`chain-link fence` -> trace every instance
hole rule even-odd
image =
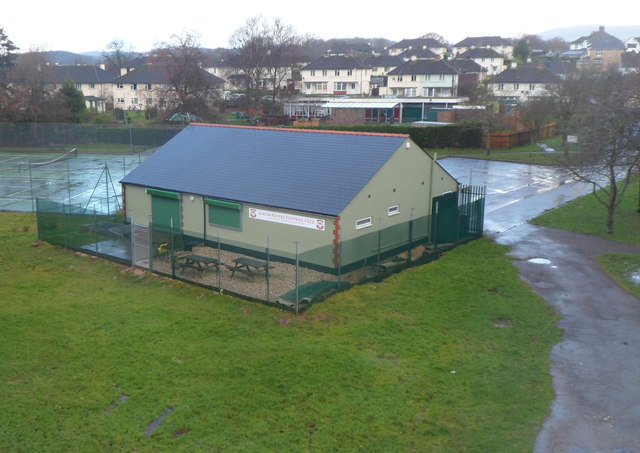
[[[45,200],[37,200],[39,238],[51,243],[118,260],[164,275],[221,292],[234,294],[247,299],[259,301],[298,313],[335,292],[363,282],[378,280],[413,265],[429,262],[458,244],[482,236],[485,192],[483,187],[464,187],[451,198],[453,202],[442,199],[443,209],[436,201],[432,215],[377,230],[352,240],[345,240],[309,249],[303,241],[292,238],[288,248],[273,248],[269,237],[251,238],[251,242],[240,242],[225,236],[225,228],[219,228],[206,234],[163,227],[127,224],[119,215],[105,215]]]
[[[0,147],[32,147],[46,149],[60,149],[87,144],[116,144],[129,145],[132,151],[143,149],[157,148],[165,143],[183,129],[181,126],[164,125],[139,127],[128,124],[86,124],[64,123],[0,123]]]

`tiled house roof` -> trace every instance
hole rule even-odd
[[[113,83],[152,83],[167,84],[171,82],[170,76],[166,65],[146,64],[114,80]],[[201,75],[215,85],[224,85],[224,80],[210,73],[203,69],[200,69]]]
[[[388,73],[390,75],[421,74],[456,74],[457,72],[449,63],[442,60],[416,60],[405,62],[404,64]]]
[[[529,66],[521,66],[523,67],[510,68],[493,77],[490,81],[492,83],[559,83],[561,79],[545,67]]]
[[[117,77],[97,66],[91,65],[54,65],[44,67],[43,72],[46,82],[53,84],[62,84],[67,81],[72,81],[76,83],[110,83]]]
[[[346,69],[361,69],[365,68],[362,62],[350,56],[334,55],[319,58],[305,66],[301,70],[325,70]]]

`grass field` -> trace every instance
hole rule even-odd
[[[518,278],[518,271],[505,256],[507,249],[484,238],[460,247],[430,264],[413,268],[378,283],[356,287],[327,299],[300,316],[197,288],[42,243],[37,242],[33,215],[0,213],[0,405],[0,451],[94,452],[99,451],[272,452],[297,451],[418,452],[531,452],[553,396],[549,366],[550,348],[560,339],[556,313]],[[164,413],[163,422],[152,425]]]
[[[640,213],[638,213],[639,193],[638,186],[639,182],[637,175],[629,186],[619,206],[616,210],[614,225],[614,233],[610,235],[606,233],[606,208],[598,202],[593,194],[586,195],[558,208],[548,212],[532,220],[533,224],[594,235],[619,242],[640,246]]]
[[[458,156],[482,159],[524,163],[546,165],[558,165],[559,157],[563,155],[562,138],[558,136],[538,141],[545,144],[557,152],[546,152],[536,144],[529,144],[507,149],[492,149],[488,155],[486,149],[450,149],[428,150],[430,153],[437,152],[439,157],[452,156]]]
[[[625,244],[640,246],[640,213],[638,209],[639,198],[638,186],[640,178],[636,176],[625,193],[619,206],[616,210],[614,226],[614,233],[610,235],[606,233],[606,211],[603,205],[598,202],[593,194],[584,196],[535,218],[531,222],[537,225],[594,235]],[[640,259],[639,255],[612,253],[599,256],[599,262],[603,269],[631,293],[640,299]]]

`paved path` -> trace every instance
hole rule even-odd
[[[497,242],[510,246],[515,265],[519,268],[521,277],[562,316],[559,326],[564,330],[563,339],[553,348],[551,356],[553,381],[556,394],[548,417],[537,439],[534,453],[640,453],[640,301],[626,292],[601,270],[594,259],[599,255],[611,251],[640,254],[640,248],[622,245],[596,237],[529,225],[527,221],[543,212],[590,191],[590,187],[570,182],[560,173],[554,173],[548,169],[516,164],[498,164],[443,159],[440,163],[460,181],[487,185],[486,231]]]

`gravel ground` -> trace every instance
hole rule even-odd
[[[247,256],[238,253],[201,246],[193,248],[192,253],[199,255],[219,259],[222,264],[217,270],[213,268],[202,271],[190,268],[183,269],[176,265],[176,276],[182,279],[224,290],[254,299],[276,302],[280,296],[295,289],[296,279],[296,269],[295,265],[278,261],[271,261],[272,268],[269,272],[269,285],[267,285],[266,273],[262,271],[254,275],[237,272],[232,276],[229,267],[234,265],[234,259]],[[377,272],[374,267],[369,265],[364,268],[338,276],[302,267],[299,268],[298,278],[299,286],[309,282],[328,281],[336,282],[340,281],[352,284],[358,283],[364,279],[373,277]],[[155,259],[153,263],[153,270],[165,274],[172,275],[171,262],[167,259]]]

